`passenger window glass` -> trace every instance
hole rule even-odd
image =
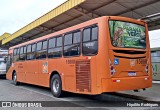
[[[73,33],[73,43],[80,43],[80,39],[81,35],[80,37],[80,32],[75,32],[77,33]]]
[[[36,44],[33,44],[32,47],[32,52],[35,52],[36,48]]]
[[[72,44],[72,33],[68,34],[66,34],[64,38],[64,45],[67,45]]]
[[[30,52],[31,52],[31,45],[28,45],[27,48],[27,53]]]
[[[75,56],[80,55],[80,45],[76,44],[72,44],[74,45],[68,45],[64,47],[64,56]]]
[[[26,54],[26,47],[21,47],[20,52],[19,60],[21,61],[25,60],[26,56],[25,52]]]
[[[17,54],[15,55],[19,55],[19,49],[20,51],[19,47],[17,50]]]
[[[48,51],[48,58],[55,58],[63,56],[62,55],[62,47],[59,47],[55,48],[50,48]]]
[[[46,50],[47,48],[47,41],[43,41],[43,48],[41,49]]]
[[[38,42],[37,45],[37,51],[41,50],[42,48],[42,42]]]
[[[64,47],[64,51],[63,55],[66,56],[76,56],[80,55],[80,32],[74,32],[72,33],[71,33],[67,35],[66,35],[64,39],[65,39]],[[73,36],[73,43],[72,40],[72,34]]]
[[[23,54],[23,47],[21,47],[20,50],[20,54]]]
[[[17,51],[17,49],[14,49],[14,55],[16,55]]]
[[[89,41],[91,36],[91,29],[89,27],[87,30],[86,28],[83,32],[83,41]]]
[[[97,41],[93,41],[89,42],[83,43],[83,54],[86,55],[92,55],[97,54],[98,49],[98,45]]]
[[[62,46],[62,37],[58,37],[57,40],[57,47]]]
[[[56,39],[55,41],[56,38],[53,38],[49,40],[49,48],[51,48],[55,47],[55,43]]]
[[[51,46],[51,44],[49,44],[48,54],[48,58],[57,58],[62,56],[62,37],[58,37],[56,38],[51,39],[50,38],[49,43],[54,42]],[[55,44],[56,42],[56,46]]]
[[[94,27],[93,29],[92,27],[92,40],[96,40],[98,36],[98,27]]]
[[[84,30],[83,37],[83,51],[82,49],[83,55],[96,55],[98,52],[98,27],[96,26],[97,27],[93,26],[95,27],[91,27]],[[91,30],[92,30],[92,34],[89,34]]]
[[[24,48],[24,53],[26,53],[26,45]]]

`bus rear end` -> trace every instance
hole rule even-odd
[[[109,40],[110,42],[108,47],[109,53],[108,57],[110,58],[108,60],[110,73],[110,79],[108,80],[102,80],[103,93],[104,92],[112,92],[116,91],[133,90],[137,90],[141,89],[146,90],[144,89],[152,86],[151,71],[151,67],[150,50],[148,32],[147,26],[145,22],[121,17],[110,17],[108,20],[108,24],[109,28],[108,33],[109,31]],[[105,84],[110,84],[108,85]]]

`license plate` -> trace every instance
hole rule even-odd
[[[136,76],[136,72],[128,72],[128,76]]]

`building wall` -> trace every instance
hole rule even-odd
[[[152,62],[152,76],[153,80],[160,80],[160,50],[155,50],[151,52]]]

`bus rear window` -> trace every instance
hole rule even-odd
[[[145,49],[146,47],[146,34],[145,27],[141,25],[133,23],[121,21],[110,20],[109,23],[110,32],[111,42],[114,47],[129,48],[138,48]]]

